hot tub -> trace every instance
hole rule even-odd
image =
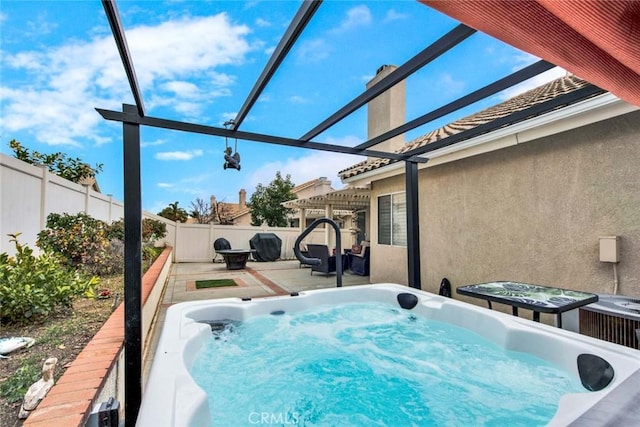
[[[635,404],[640,396],[640,355],[638,351],[552,327],[440,296],[394,284],[381,284],[309,291],[290,296],[245,300],[235,298],[192,302],[177,304],[168,309],[154,361],[144,393],[137,426],[207,426],[212,424],[207,394],[196,383],[190,373],[197,353],[212,336],[212,327],[205,322],[226,321],[246,321],[257,316],[262,316],[301,312],[309,308],[325,305],[343,305],[359,302],[379,302],[391,304],[401,312],[465,328],[506,349],[530,354],[579,377],[578,358],[594,358],[596,363],[582,370],[583,384],[594,391],[583,390],[579,393],[569,393],[560,397],[556,413],[547,424],[552,426],[579,425],[601,425],[610,421],[628,425],[640,423],[640,416]],[[285,413],[275,419],[252,413],[245,425],[276,421],[281,424],[295,425],[300,419],[298,413],[288,419]]]

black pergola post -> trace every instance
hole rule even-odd
[[[418,181],[418,163],[410,161],[405,161],[406,199],[407,233],[407,249],[408,271],[408,285],[413,288],[421,289],[420,241],[419,218]]]
[[[123,122],[124,187],[124,226],[125,230],[124,251],[124,310],[125,332],[124,348],[125,360],[124,380],[125,396],[125,427],[134,427],[136,422],[141,402],[142,392],[142,308],[141,293],[142,275],[141,252],[142,248],[141,227],[142,218],[141,195],[140,148],[140,128],[138,124]],[[136,106],[124,104],[123,113],[139,114]]]

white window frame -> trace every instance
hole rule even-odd
[[[378,230],[377,243],[381,245],[407,247],[406,206],[406,192],[398,192],[380,195],[377,197],[378,201],[377,209],[378,217]],[[388,197],[390,203],[388,207],[389,209],[388,216],[389,218],[388,235],[383,236],[381,228],[383,217],[381,214],[381,200]],[[401,207],[399,213],[397,207]]]

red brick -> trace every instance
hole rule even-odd
[[[74,391],[92,389],[96,390],[101,387],[103,382],[103,378],[93,378],[87,380],[65,383],[56,383],[49,393],[64,393]]]
[[[33,421],[30,416],[24,423],[23,426],[34,427],[80,427],[84,425],[84,416],[81,414],[68,415],[70,416],[61,417],[53,419],[44,419],[37,421]]]
[[[38,408],[42,408],[47,407],[54,406],[66,403],[70,403],[82,401],[92,401],[95,397],[96,393],[96,389],[86,389],[82,390],[78,390],[64,393],[58,393],[52,394],[53,389],[38,406]]]
[[[72,403],[62,404],[54,406],[41,408],[37,408],[34,412],[30,414],[28,418],[31,422],[49,420],[54,420],[57,418],[66,417],[70,415],[79,414],[82,416],[90,410],[91,402],[76,402]]]
[[[100,363],[106,361],[113,363],[115,360],[117,358],[110,354],[99,357],[80,357],[80,354],[70,365],[70,367],[78,366],[88,364],[96,363]]]
[[[94,379],[98,378],[103,379],[107,373],[107,369],[98,369],[100,370],[87,371],[75,373],[67,374],[66,373],[58,380],[57,384],[67,384],[67,383],[83,381],[89,379]]]
[[[108,371],[112,364],[113,363],[109,361],[104,360],[100,362],[96,362],[89,364],[81,364],[69,367],[64,373],[64,375],[68,375],[94,371]]]

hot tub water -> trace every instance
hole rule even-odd
[[[410,311],[379,302],[321,306],[296,313],[250,317],[247,321],[215,325],[211,338],[200,348],[190,369],[195,382],[207,392],[213,426],[233,426],[264,424],[310,426],[417,425],[545,425],[553,416],[563,394],[586,392],[577,377],[531,354],[509,351],[468,330],[415,315]]]

